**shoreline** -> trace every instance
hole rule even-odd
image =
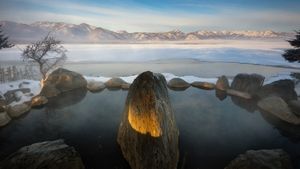
[[[232,77],[239,73],[254,73],[261,74],[267,77],[271,76],[275,76],[279,74],[288,74],[294,72],[300,72],[300,66],[299,68],[283,66],[276,66],[256,64],[243,63],[225,62],[221,62],[201,61],[194,59],[179,59],[175,60],[157,60],[153,61],[133,62],[67,62],[63,67],[70,70],[78,72],[85,75],[92,76],[126,76],[138,74],[138,73],[149,70],[155,72],[166,72],[174,74],[179,76],[190,75],[209,78],[210,77],[217,77],[221,74]],[[26,63],[19,61],[5,61],[0,63],[1,67],[13,66],[14,65],[18,67],[25,67]]]

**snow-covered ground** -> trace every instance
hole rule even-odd
[[[16,81],[5,83],[0,84],[0,94],[2,98],[4,98],[4,94],[9,91],[17,89],[25,88],[29,88],[31,92],[27,93],[24,94],[24,93],[20,91],[16,92],[17,96],[20,100],[17,102],[15,101],[10,104],[12,106],[26,102],[31,100],[32,97],[39,94],[41,89],[40,83],[39,81],[31,80],[20,80]]]
[[[277,66],[294,67],[300,68],[299,63],[289,63],[281,56],[285,48],[291,48],[286,41],[256,41],[246,40],[242,41],[228,40],[215,41],[211,40],[212,41],[204,41],[200,44],[71,44],[63,44],[68,51],[67,55],[68,57],[68,62],[143,62],[161,60],[195,59],[200,61],[217,62],[227,62],[242,63]],[[0,61],[21,61],[21,52],[19,48],[24,48],[26,45],[17,45],[16,47],[9,49],[4,49],[0,51]]]

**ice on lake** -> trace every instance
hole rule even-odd
[[[68,57],[68,62],[137,62],[178,60],[183,59],[193,59],[204,62],[223,62],[265,65],[287,67],[300,68],[300,65],[296,63],[289,63],[281,56],[284,51],[284,49],[290,47],[284,42],[271,42],[235,41],[233,42],[225,42],[214,44],[215,43],[205,44],[127,44],[63,44],[68,51],[67,55]],[[0,51],[0,62],[9,61],[16,61],[21,60],[21,49],[25,47],[25,45],[17,45],[16,47],[9,49],[4,49]]]

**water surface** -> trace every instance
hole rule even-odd
[[[274,126],[273,119],[263,115],[254,108],[254,112],[248,112],[244,107],[236,106],[230,97],[222,101],[215,97],[215,91],[210,91],[202,90],[191,87],[184,91],[177,91],[169,90],[169,94],[172,106],[180,133],[179,139],[180,147],[180,157],[179,168],[184,164],[185,168],[219,169],[225,167],[233,158],[249,149],[266,149],[281,148],[288,152],[292,156],[295,163],[296,159],[300,157],[300,150],[299,137],[295,138],[293,133],[283,134],[282,126]],[[1,159],[23,146],[42,141],[62,138],[68,144],[74,147],[81,155],[87,169],[106,168],[129,168],[128,164],[123,158],[119,147],[116,141],[117,133],[127,94],[127,91],[119,90],[113,92],[106,89],[99,93],[92,93],[81,90],[64,94],[58,98],[50,100],[49,104],[43,108],[39,109],[33,109],[26,115],[14,121],[6,127],[0,129],[0,157]],[[299,128],[291,128],[298,132]]]

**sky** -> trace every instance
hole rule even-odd
[[[29,24],[38,21],[64,22],[76,24],[85,23],[115,31],[124,30],[131,32],[142,32],[140,31],[153,32],[168,31],[178,29],[187,32],[202,30],[265,30],[284,31],[289,32],[300,29],[300,0],[47,0],[0,0],[0,20],[12,21]]]

